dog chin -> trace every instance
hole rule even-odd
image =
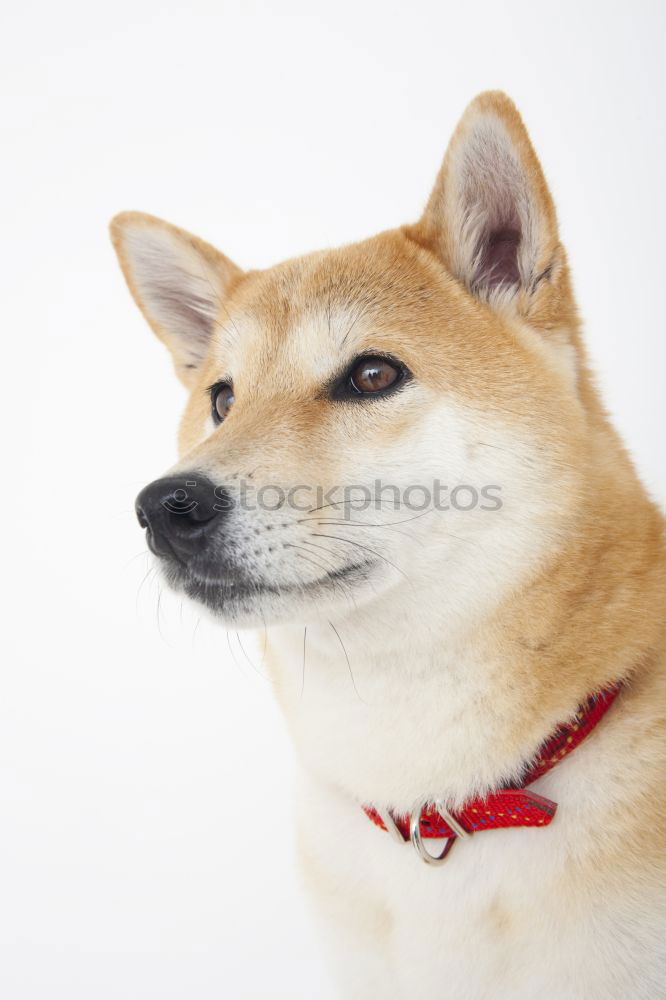
[[[365,592],[368,598],[376,596],[377,590],[374,585],[378,567],[376,560],[350,565],[313,581],[298,583],[275,583],[244,576],[201,577],[180,566],[160,561],[161,569],[168,585],[175,591],[186,596],[221,624],[250,628],[271,624],[284,624],[318,618],[322,613],[329,614],[336,609],[353,607],[362,600]]]

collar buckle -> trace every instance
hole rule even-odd
[[[440,865],[446,860],[456,839],[471,839],[472,833],[467,831],[444,805],[438,800],[434,800],[434,807],[453,832],[451,836],[447,837],[443,848],[439,855],[431,854],[425,846],[421,832],[420,825],[423,813],[427,806],[427,800],[422,800],[412,812],[410,822],[410,840],[419,857],[426,863],[430,865]]]

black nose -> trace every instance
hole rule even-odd
[[[231,506],[230,496],[220,487],[216,487],[207,477],[193,473],[190,477],[168,477],[154,481],[143,489],[136,499],[136,513],[141,527],[147,529],[147,540],[150,548],[157,555],[182,559],[192,555],[204,548],[213,530],[218,527],[220,518]]]

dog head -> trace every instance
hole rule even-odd
[[[504,95],[489,92],[470,104],[453,138],[421,221],[344,248],[315,253],[262,271],[242,271],[212,246],[163,221],[138,213],[123,213],[112,221],[112,236],[129,288],[152,328],[172,353],[177,373],[190,392],[181,428],[179,463],[138,495],[136,512],[169,582],[231,623],[298,621],[368,605],[390,593],[426,606],[434,584],[455,611],[479,606],[535,567],[566,524],[578,470],[584,461],[585,379],[566,264],[545,179],[516,109]]]

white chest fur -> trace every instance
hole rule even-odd
[[[613,811],[627,807],[622,793],[636,778],[618,750],[612,723],[601,727],[567,759],[532,787],[560,804],[552,827],[538,829],[491,830],[455,844],[446,863],[436,869],[423,864],[409,844],[401,846],[371,824],[359,807],[362,802],[388,803],[407,812],[421,795],[440,793],[464,799],[473,773],[490,772],[496,728],[485,696],[492,663],[439,655],[435,671],[427,649],[413,647],[413,663],[401,662],[382,648],[380,658],[354,656],[358,643],[347,637],[345,654],[335,634],[318,625],[306,636],[305,681],[303,677],[303,630],[282,630],[273,637],[277,686],[304,766],[298,794],[298,828],[303,867],[335,961],[343,997],[408,999],[421,994],[470,1000],[584,1000],[658,996],[666,967],[659,967],[658,924],[649,885],[639,893],[616,872],[595,872],[596,847],[613,839]]]

